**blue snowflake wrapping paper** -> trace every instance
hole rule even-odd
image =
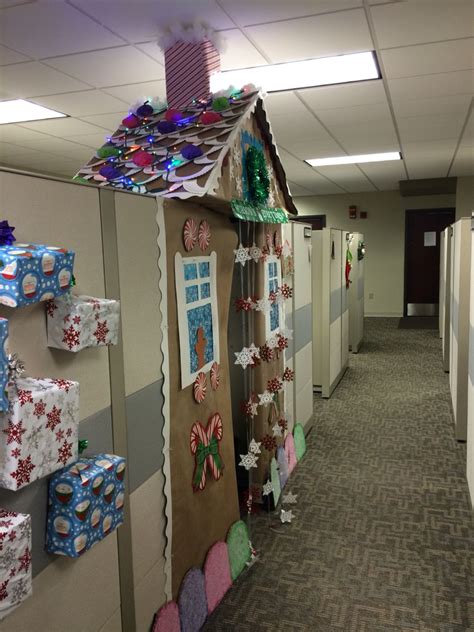
[[[8,370],[8,320],[0,317],[0,412],[4,412],[8,410],[9,402],[7,388],[9,371]]]
[[[62,295],[70,290],[73,272],[74,260],[75,255],[73,251],[62,248],[37,244],[17,244],[10,246],[0,246],[0,303],[10,307],[19,307],[32,304]]]
[[[124,482],[126,463],[123,457],[106,454],[100,454],[93,457],[79,459],[75,464],[58,472],[50,479],[49,490],[46,547],[48,552],[71,557],[78,557],[112,532],[123,522],[123,511],[125,492]]]

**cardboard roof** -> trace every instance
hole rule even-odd
[[[184,199],[216,195],[224,159],[235,142],[244,122],[254,115],[271,157],[274,171],[284,199],[287,212],[297,215],[297,211],[289,191],[284,170],[278,155],[260,93],[255,91],[248,93],[242,92],[230,98],[227,107],[221,111],[219,120],[205,124],[201,118],[203,112],[212,112],[212,99],[207,103],[194,103],[181,110],[183,117],[176,123],[176,129],[167,133],[161,133],[158,129],[158,124],[166,120],[166,109],[139,120],[141,124],[134,129],[127,128],[122,124],[110,139],[78,173],[76,177],[101,186],[129,190],[139,193],[156,195],[167,198]],[[186,160],[180,153],[183,148],[190,144],[200,148],[202,155]],[[145,161],[153,158],[153,165],[139,166],[133,160],[139,152],[143,156],[146,151]],[[115,168],[115,179],[107,179],[99,171],[107,166]],[[105,148],[121,151],[118,156],[99,157]]]

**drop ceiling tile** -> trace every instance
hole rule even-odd
[[[275,63],[372,50],[373,46],[364,12],[360,8],[352,11],[347,11],[291,20],[246,28],[247,32],[265,54]]]
[[[315,119],[313,115],[306,111],[289,122],[288,116],[282,115],[271,118],[271,128],[276,140],[284,146],[288,143],[291,143],[308,140],[319,141],[332,141],[331,137],[321,124]]]
[[[387,103],[383,82],[379,80],[346,84],[341,85],[317,87],[298,91],[298,93],[314,112],[335,108],[348,107],[382,103]]]
[[[0,0],[0,9],[2,9],[22,4],[31,4],[37,1],[38,0]]]
[[[404,143],[403,148],[403,155],[408,171],[410,178],[446,177],[457,143],[457,138],[440,140],[434,140],[419,142]]]
[[[403,144],[418,141],[443,140],[446,139],[459,138],[466,115],[465,111],[454,115],[435,115],[404,117],[397,117],[397,123],[401,138]]]
[[[389,126],[392,124],[392,117],[387,103],[382,103],[378,104],[349,107],[343,107],[319,111],[317,115],[324,125],[326,125],[331,131],[337,135],[337,130],[338,126],[356,125],[369,123]]]
[[[108,135],[105,130],[101,130],[97,133],[89,134],[73,137],[74,141],[78,141],[82,145],[89,147],[92,151],[91,152],[91,156],[92,158],[93,151],[98,148],[105,144]]]
[[[450,162],[448,161],[437,159],[438,160],[432,159],[421,162],[407,161],[407,167],[410,179],[439,178],[447,177],[448,170]]]
[[[471,112],[470,116],[465,129],[464,130],[462,142],[464,141],[468,141],[468,139],[474,139],[474,108]]]
[[[236,23],[242,26],[295,18],[357,7],[362,6],[362,0],[292,0],[292,3],[287,0],[273,0],[270,2],[267,0],[239,0],[237,4],[234,0],[221,0],[220,3],[232,17]]]
[[[5,125],[0,125],[0,141],[5,142],[14,143],[21,145],[30,146],[26,144],[29,141],[39,141],[47,139],[49,137],[43,133],[13,124],[7,124]]]
[[[293,91],[284,91],[286,92],[271,93],[266,96],[264,100],[264,106],[271,123],[274,117],[283,116],[288,117],[288,121],[293,120],[301,115],[307,115],[309,111]]]
[[[340,186],[350,192],[365,191],[372,191],[376,190],[375,188],[367,178],[358,168],[356,165],[336,165],[338,166],[317,167],[317,172],[334,182],[335,184]]]
[[[315,195],[313,192],[293,182],[288,181],[287,183],[291,194],[297,207],[297,202],[296,197],[309,196]]]
[[[285,146],[292,154],[303,160],[314,158],[321,158],[341,155],[343,152],[340,146],[333,140],[329,138],[325,140],[305,140],[297,142],[288,142]]]
[[[91,86],[68,76],[61,72],[37,62],[28,62],[0,67],[0,89],[5,98],[25,98],[37,96],[42,96],[73,91],[78,91],[86,89]]]
[[[357,125],[339,125],[332,130],[336,138],[349,154],[355,154],[372,153],[384,151],[396,151],[400,148],[393,123],[378,122],[372,123],[360,123]]]
[[[18,6],[3,10],[1,15],[2,27],[0,31],[0,43],[7,45],[25,54],[39,59],[47,57],[115,46],[122,44],[123,40],[119,38],[82,13],[66,3],[55,0],[43,0],[37,3]]]
[[[449,174],[451,176],[465,176],[474,175],[474,145],[468,146],[467,145],[459,148]]]
[[[28,61],[29,59],[28,57],[13,50],[2,45],[0,45],[0,66],[5,65]]]
[[[411,0],[407,2],[401,2],[371,7],[371,12],[380,48],[394,47],[429,42],[467,37],[473,36],[473,28],[472,24],[473,12],[471,0],[452,0],[448,2],[444,0]]]
[[[214,0],[187,0],[183,1],[169,0],[161,0],[153,2],[148,0],[98,0],[71,0],[73,4],[97,19],[100,23],[131,42],[144,42],[157,37],[161,27],[172,24],[186,22],[194,22],[196,18],[207,23],[215,29],[219,30],[232,28],[234,24]]]
[[[394,78],[409,77],[418,75],[433,74],[471,69],[474,64],[473,52],[474,48],[474,38],[449,41],[386,50],[382,51],[382,59],[386,78]]]
[[[81,120],[85,121],[86,123],[90,123],[99,127],[103,128],[105,134],[106,130],[107,133],[116,131],[121,123],[122,119],[127,115],[128,111],[127,105],[125,106],[121,113],[106,114],[81,117]]]
[[[406,179],[406,174],[403,162],[402,160],[398,161],[390,161],[378,163],[371,163],[361,164],[360,167],[364,173],[368,176],[378,189],[383,190],[393,190],[398,189],[398,182],[401,180]]]
[[[267,63],[265,58],[261,54],[242,32],[237,28],[232,30],[224,31],[219,34],[223,37],[225,47],[221,55],[221,68],[223,71],[264,65]]]
[[[78,159],[85,161],[91,157],[91,151],[89,147],[60,138],[43,135],[41,140],[36,139],[28,141],[23,141],[23,147],[50,154]]]
[[[0,142],[0,160],[6,160],[14,157],[19,159],[23,158],[27,158],[31,155],[30,148],[21,147],[12,143]]]
[[[286,175],[289,180],[315,193],[323,194],[336,193],[340,193],[344,191],[335,184],[322,176],[311,167],[302,161],[297,159],[285,150],[280,148],[279,152]]]
[[[454,95],[451,96],[426,99],[393,100],[393,105],[396,118],[405,117],[437,115],[453,115],[466,114],[470,105],[471,99],[471,95]]]
[[[117,48],[53,58],[48,60],[48,65],[80,80],[86,81],[95,87],[112,86],[118,86],[127,83],[127,79],[135,83],[160,79],[164,78],[164,67],[140,51],[131,46],[124,46]]]
[[[474,94],[474,76],[471,70],[459,71],[404,78],[392,79],[388,80],[389,91],[393,100],[434,98],[447,96],[468,94],[470,95]]]
[[[88,91],[69,93],[33,99],[34,102],[44,106],[61,112],[71,116],[83,116],[115,112],[122,112],[127,110],[127,104],[120,100],[110,95],[104,93],[98,90],[90,90]]]
[[[104,88],[103,92],[107,93],[120,99],[126,103],[131,104],[143,96],[144,99],[154,97],[166,98],[166,86],[164,80],[139,83],[131,83],[127,85],[122,85],[114,87]]]
[[[98,127],[75,118],[62,118],[26,123],[22,123],[21,126],[34,131],[40,131],[55,136],[65,138],[89,134],[96,133],[100,130]]]
[[[152,41],[139,44],[135,44],[135,47],[145,53],[150,57],[159,63],[164,66],[165,62],[164,53],[157,43],[156,38]]]

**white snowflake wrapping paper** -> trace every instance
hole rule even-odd
[[[48,346],[73,352],[77,352],[85,348],[117,344],[120,320],[120,302],[115,300],[85,296],[69,295],[48,301],[46,305],[48,333]]]
[[[32,593],[31,535],[31,519],[29,514],[20,514],[0,509],[0,621],[7,616]]]
[[[36,480],[52,473],[77,459],[78,451],[79,397],[79,383],[58,379],[37,379],[28,377],[18,379],[16,385],[11,383],[8,388],[10,405],[9,411],[0,415],[0,487],[17,490]]]

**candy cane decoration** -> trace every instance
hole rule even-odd
[[[216,413],[209,418],[206,430],[199,421],[194,423],[191,429],[190,442],[191,453],[195,456],[195,466],[192,485],[194,491],[203,490],[206,484],[207,467],[216,481],[221,477],[223,466],[222,460],[219,451],[219,443],[222,439],[223,435],[223,426],[221,417],[219,413]]]

